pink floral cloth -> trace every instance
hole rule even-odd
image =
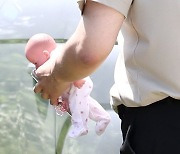
[[[66,101],[64,102],[68,102],[70,111],[72,116],[71,123],[72,121],[72,127],[69,132],[69,136],[75,138],[80,136],[85,135],[88,133],[88,120],[90,119],[96,122],[95,131],[97,135],[101,135],[105,130],[110,121],[110,116],[97,101],[90,96],[93,86],[93,82],[91,81],[90,77],[88,77],[84,79],[85,81],[85,83],[80,89],[76,87],[72,84],[72,85],[69,91],[65,92],[62,96],[62,99]]]

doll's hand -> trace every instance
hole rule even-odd
[[[74,82],[73,83],[74,86],[80,89],[85,83],[86,81],[82,79],[80,80],[78,80]]]

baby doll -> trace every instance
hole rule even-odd
[[[70,110],[71,116],[72,128],[69,132],[69,136],[74,138],[79,136],[86,135],[88,132],[88,128],[87,124],[88,122],[88,118],[89,118],[96,122],[96,125],[95,130],[97,135],[101,135],[105,130],[110,121],[110,116],[97,101],[90,96],[93,86],[93,84],[90,78],[91,77],[86,77],[86,78],[73,82],[70,86],[63,94],[59,99],[60,105],[56,106],[55,107],[57,113],[62,111],[62,110],[66,111]],[[53,52],[57,49],[57,45],[55,41],[52,37],[48,35],[43,33],[39,33],[31,37],[28,42],[25,49],[25,54],[27,59],[36,66],[36,69],[48,60]]]

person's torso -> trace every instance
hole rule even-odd
[[[120,53],[116,66],[115,75],[115,79],[116,89],[120,94],[119,98],[121,102],[128,106],[136,106],[147,105],[154,102],[169,96],[176,98],[180,98],[180,71],[178,66],[180,65],[180,0],[134,0],[129,11],[127,18],[124,23],[122,28],[122,32],[124,39],[123,52]],[[121,45],[121,42],[118,43]]]

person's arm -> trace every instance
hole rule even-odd
[[[43,98],[50,98],[52,104],[57,104],[56,100],[69,85],[72,82],[83,78],[89,75],[96,70],[99,65],[104,61],[111,51],[114,45],[121,26],[125,17],[122,14],[115,10],[111,8],[96,2],[87,1],[84,11],[83,16],[76,30],[72,36],[67,42],[62,50],[58,52],[58,50],[53,54],[49,60],[36,71],[37,75],[40,79],[34,90],[36,93],[41,92]]]

